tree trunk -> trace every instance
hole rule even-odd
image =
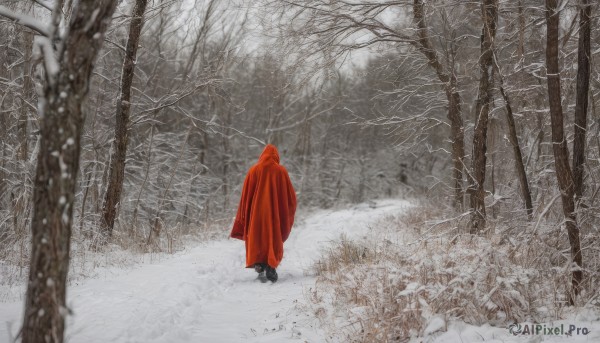
[[[484,186],[486,170],[487,137],[488,123],[493,84],[493,41],[495,37],[497,17],[497,0],[482,0],[481,6],[483,26],[481,36],[481,53],[479,61],[480,73],[479,91],[476,109],[477,116],[474,130],[473,145],[473,157],[472,164],[473,182],[472,189],[470,193],[470,202],[472,214],[471,223],[471,233],[476,233],[484,228],[486,224],[485,201],[485,193]]]
[[[524,39],[526,27],[525,20],[525,19],[522,1],[520,0],[518,2],[518,14],[519,34],[517,49],[517,54],[519,58],[519,62],[521,66],[523,63],[524,47],[525,37]]]
[[[464,129],[461,110],[461,99],[458,89],[458,85],[456,77],[453,72],[448,72],[439,61],[437,54],[431,43],[424,15],[424,6],[422,0],[414,0],[413,9],[414,20],[417,27],[417,40],[413,43],[418,50],[427,58],[429,64],[434,70],[440,81],[444,84],[445,92],[448,102],[448,118],[450,122],[451,133],[453,169],[454,197],[453,205],[457,209],[462,209],[463,205],[463,190],[462,184],[464,162]]]
[[[579,230],[576,215],[574,211],[574,186],[572,173],[569,164],[568,149],[564,133],[563,114],[561,99],[561,89],[559,69],[558,50],[559,22],[560,18],[557,9],[557,0],[546,0],[547,37],[546,48],[546,62],[548,91],[551,121],[552,139],[552,144],[555,161],[556,174],[561,194],[562,205],[570,244],[571,256],[574,264],[572,278],[572,291],[570,295],[570,303],[574,304],[574,298],[579,292],[579,286],[583,276],[582,267],[582,255],[580,247]]]
[[[516,129],[516,127],[510,99],[504,89],[503,84],[503,79],[498,66],[495,62],[495,64],[499,81],[499,89],[505,103],[506,115],[509,133],[508,138],[513,150],[516,171],[519,179],[521,194],[523,198],[528,216],[531,219],[533,212],[531,193],[524,164],[521,150]]]
[[[17,137],[18,141],[17,156],[19,172],[22,180],[14,204],[14,223],[15,231],[19,234],[25,233],[28,219],[30,198],[29,180],[31,175],[28,160],[28,126],[30,107],[29,101],[33,98],[34,86],[31,73],[32,63],[33,33],[27,29],[23,29],[22,38],[24,54],[23,59],[23,84],[20,99],[20,107],[17,125]],[[32,6],[27,6],[30,10]]]
[[[464,129],[461,110],[461,97],[457,90],[457,81],[454,75],[450,76],[450,81],[445,91],[448,102],[448,117],[451,129],[450,135],[453,166],[453,182],[454,196],[453,205],[455,209],[462,210],[463,206],[463,179],[464,157]]]
[[[143,25],[143,17],[147,4],[147,0],[136,0],[133,10],[129,28],[129,34],[126,47],[125,57],[122,68],[120,89],[121,93],[117,101],[115,134],[110,161],[108,183],[102,209],[102,232],[108,236],[112,236],[115,219],[117,215],[117,208],[120,202],[123,185],[125,165],[128,141],[128,128],[130,120],[131,102],[131,91],[135,68],[136,59],[140,36]]]
[[[23,84],[21,98],[21,106],[19,114],[19,118],[17,128],[19,143],[17,156],[19,161],[27,161],[28,157],[28,134],[27,130],[28,124],[28,106],[27,101],[30,100],[34,89],[31,73],[31,69],[33,38],[33,33],[29,32],[29,30],[23,30],[23,47],[24,51],[23,72]]]
[[[583,184],[585,156],[585,148],[587,124],[588,97],[590,77],[590,47],[591,5],[590,0],[581,0],[579,31],[578,52],[578,65],[576,89],[576,103],[574,121],[575,119],[573,149],[573,178],[576,201],[581,198],[584,189]]]
[[[32,224],[32,247],[29,280],[26,296],[22,336],[22,343],[39,342],[62,342],[64,335],[64,318],[68,313],[66,301],[66,284],[69,265],[69,257],[74,194],[79,165],[80,143],[84,119],[82,104],[86,97],[94,62],[103,41],[102,36],[106,30],[117,4],[117,0],[80,0],[69,26],[69,32],[57,56],[59,67],[56,74],[52,75],[47,71],[48,81],[44,90],[45,98],[41,101],[40,143],[35,180],[33,217]]]
[[[223,185],[223,211],[227,211],[229,208],[229,172],[230,166],[232,159],[232,154],[230,140],[225,137],[230,137],[231,133],[231,121],[232,109],[228,106],[226,106],[227,113],[225,116],[225,130],[223,138],[223,150],[224,154],[223,163],[223,171],[222,175]]]

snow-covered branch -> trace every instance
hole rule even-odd
[[[46,2],[42,0],[33,0],[34,2],[43,7],[51,11],[53,11],[53,9],[51,5]]]
[[[10,10],[4,6],[0,5],[0,16],[2,16],[12,20],[19,24],[29,28],[46,37],[50,37],[50,31],[47,25],[40,22],[35,18],[25,14],[20,13],[16,13]]]
[[[35,36],[35,45],[38,46],[43,56],[44,65],[46,73],[47,80],[50,85],[54,84],[57,75],[60,69],[59,63],[56,59],[54,50],[52,44],[48,38],[39,36]]]

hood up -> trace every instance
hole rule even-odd
[[[269,160],[273,160],[275,163],[279,163],[280,160],[277,148],[273,145],[271,144],[267,144],[259,158],[259,162],[265,162]]]

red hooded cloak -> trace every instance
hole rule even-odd
[[[289,236],[293,224],[296,207],[296,197],[295,192],[286,169],[279,162],[279,155],[275,145],[268,144],[264,149],[257,163],[251,167],[245,179],[240,202],[230,237],[244,240],[246,248],[246,267],[253,267],[255,263],[266,263],[273,268],[277,267],[283,258],[283,244]]]

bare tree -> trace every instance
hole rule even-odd
[[[580,0],[579,21],[578,60],[576,92],[575,120],[573,150],[573,178],[576,201],[582,197],[584,185],[583,181],[584,177],[584,167],[586,155],[585,149],[587,126],[588,96],[589,91],[590,75],[591,44],[590,40],[592,3],[588,0]]]
[[[504,88],[504,81],[497,61],[495,58],[494,65],[499,82],[499,89],[505,103],[506,116],[508,127],[508,135],[509,141],[513,149],[513,156],[515,163],[515,167],[519,180],[521,193],[528,216],[531,218],[533,211],[533,207],[530,188],[528,179],[518,138],[514,116],[510,99]]]
[[[430,25],[427,21],[427,5],[421,0],[405,1],[362,1],[350,2],[335,0],[300,1],[272,0],[271,5],[277,3],[281,9],[283,19],[288,25],[287,33],[297,37],[309,38],[308,50],[314,53],[323,51],[325,45],[329,51],[335,50],[332,59],[341,56],[346,52],[371,46],[385,44],[394,46],[407,45],[416,50],[425,60],[425,65],[430,67],[444,92],[446,98],[447,116],[450,128],[451,155],[453,167],[452,172],[453,204],[456,208],[463,208],[463,175],[465,154],[464,139],[464,127],[461,107],[462,103],[455,62],[458,38],[453,36],[431,38]],[[404,23],[396,25],[388,23],[381,18],[383,13],[399,9],[412,13],[412,27],[402,27]],[[366,33],[368,39],[354,40],[357,35]],[[443,48],[436,47],[437,38],[441,38]]]
[[[34,88],[33,77],[31,72],[32,66],[33,33],[28,30],[23,30],[23,46],[24,52],[23,71],[23,87],[21,97],[21,107],[19,115],[18,130],[19,143],[18,154],[18,159],[21,161],[26,161],[28,157],[28,131],[29,113],[31,109],[30,105],[28,102],[32,97]]]
[[[462,185],[463,181],[464,155],[464,129],[461,108],[461,97],[458,91],[458,83],[455,70],[446,68],[440,63],[436,52],[431,44],[424,15],[424,6],[422,0],[414,0],[413,15],[418,29],[417,33],[419,46],[417,47],[426,57],[430,66],[433,67],[439,79],[443,83],[448,103],[448,119],[450,120],[451,132],[450,138],[452,145],[453,174],[454,190],[454,204],[456,208],[461,208],[463,203],[463,192]]]
[[[129,132],[131,105],[131,96],[133,79],[135,70],[135,66],[141,33],[144,21],[144,14],[147,4],[147,0],[136,0],[132,12],[124,60],[121,73],[120,94],[117,103],[115,118],[116,120],[115,133],[112,152],[110,160],[108,183],[104,199],[102,210],[102,230],[107,236],[111,236],[113,229],[123,186]]]
[[[108,259],[113,249],[172,251],[187,235],[204,237],[215,232],[210,226],[225,226],[231,217],[230,201],[239,191],[248,168],[265,142],[276,142],[298,193],[301,206],[335,206],[384,197],[423,197],[437,206],[431,214],[447,217],[434,230],[440,230],[440,243],[469,226],[472,232],[493,228],[491,244],[505,241],[508,235],[516,252],[530,240],[542,243],[553,257],[544,267],[573,261],[570,272],[581,272],[584,259],[590,277],[573,274],[574,281],[561,285],[561,292],[595,289],[594,235],[598,233],[600,122],[585,120],[584,104],[589,103],[590,117],[597,117],[595,100],[600,99],[598,68],[591,60],[600,56],[598,30],[594,30],[593,0],[559,0],[560,16],[568,21],[546,60],[545,3],[537,0],[260,0],[265,6],[240,7],[236,1],[125,0],[103,35],[96,32],[95,21],[86,20],[88,29],[75,28],[70,33],[68,17],[83,23],[81,5],[92,1],[0,0],[0,263],[24,272],[30,257],[33,258],[30,299],[24,330],[50,319],[46,317],[64,311],[65,262],[69,256],[73,267],[89,248],[100,248],[94,255],[105,254]],[[32,255],[26,245],[30,238],[33,167],[39,154]],[[106,42],[94,63],[88,61],[101,42],[89,43],[88,36]],[[54,11],[53,25],[39,25],[39,19],[51,15],[57,3],[62,11]],[[568,175],[570,138],[574,140],[572,176]],[[582,39],[589,30],[591,48],[586,54]],[[581,195],[577,193],[577,166],[581,165]],[[3,278],[25,283],[26,273]],[[260,23],[255,22],[260,14],[243,16],[256,9],[265,13]],[[449,208],[439,201],[443,193],[455,207]],[[577,39],[580,40],[579,68],[575,68]],[[36,97],[44,117],[34,115]],[[581,11],[590,8],[588,28]],[[79,149],[78,183],[74,149]],[[566,230],[553,231],[566,217]],[[557,184],[563,197],[563,209],[557,200]],[[98,246],[109,237],[116,245]],[[254,38],[259,26],[266,37]],[[65,257],[70,233],[72,251]],[[73,108],[90,93],[80,109]],[[552,116],[545,100],[550,95]],[[520,221],[537,217],[535,224]],[[528,245],[533,255],[539,245]],[[574,135],[569,135],[575,114]],[[587,92],[582,85],[588,75]],[[548,71],[548,89],[543,79]]]
[[[579,231],[574,203],[574,188],[573,175],[569,165],[568,150],[564,129],[561,90],[561,82],[558,56],[559,46],[559,32],[560,12],[558,11],[557,0],[546,0],[546,21],[547,25],[546,58],[548,93],[551,120],[552,138],[552,146],[554,155],[556,174],[561,195],[563,212],[570,244],[571,257],[574,264],[572,268],[572,293],[569,298],[572,305],[579,292],[580,284],[583,278],[582,263],[582,256]]]
[[[43,97],[40,101],[40,132],[41,138],[36,170],[32,227],[32,251],[22,331],[22,342],[62,342],[64,337],[64,319],[68,311],[66,303],[66,284],[69,265],[70,244],[74,196],[79,165],[80,143],[84,119],[82,104],[87,95],[94,62],[103,42],[102,36],[106,30],[117,5],[117,0],[80,0],[68,26],[68,33],[62,42],[58,32],[61,16],[63,1],[57,1],[52,16],[52,23],[49,28],[26,16],[17,14],[0,7],[0,14],[22,23],[39,33],[35,41],[44,54],[46,81]],[[52,44],[55,40],[60,42],[55,52]]]
[[[473,142],[473,155],[472,160],[473,168],[473,183],[470,196],[472,213],[471,226],[471,233],[475,233],[484,228],[486,221],[484,184],[486,171],[487,131],[493,87],[493,46],[496,33],[497,17],[498,5],[496,0],[481,0],[481,8],[483,25],[481,33],[481,54],[479,60],[480,73],[479,86],[479,91],[476,109],[476,119]]]

